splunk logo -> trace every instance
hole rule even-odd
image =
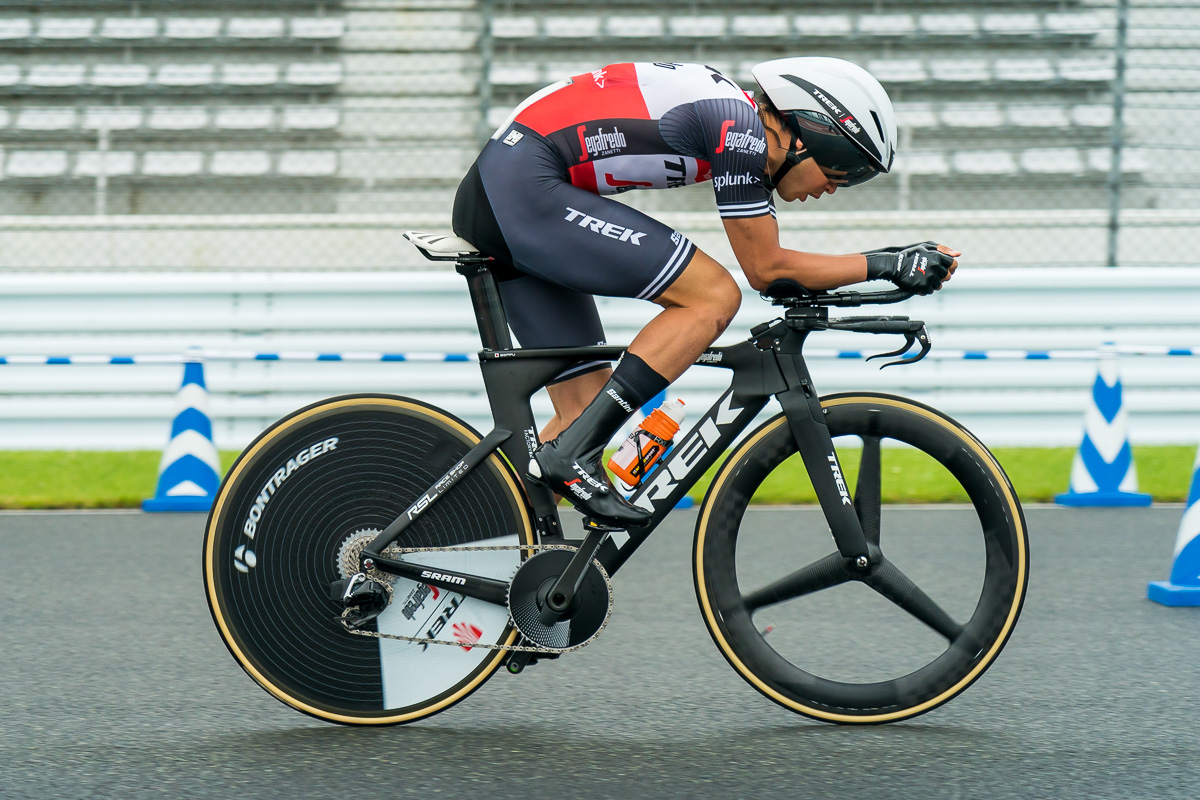
[[[705,416],[677,447],[675,452],[663,466],[654,472],[645,489],[632,499],[635,504],[651,512],[655,511],[655,503],[666,500],[679,483],[685,480],[702,461],[721,436],[721,429],[736,422],[742,408],[732,406],[733,392],[731,388],[718,402],[714,416]]]
[[[598,128],[595,135],[587,136],[585,125],[578,125],[577,130],[582,152],[580,158],[580,162],[587,161],[589,156],[595,156],[625,147],[627,143],[625,135],[614,126],[611,133],[605,132],[603,128]]]
[[[761,177],[748,172],[737,174],[727,172],[713,177],[714,190],[720,190],[727,187],[736,186],[747,186],[761,184]]]
[[[640,246],[640,238],[646,236],[646,232],[636,232],[631,229],[616,225],[591,216],[570,207],[565,207],[568,213],[563,219],[569,222],[573,222],[578,219],[578,225],[610,238]]]

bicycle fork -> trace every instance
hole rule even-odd
[[[775,394],[781,405],[840,554],[857,570],[866,571],[878,560],[877,554],[873,554],[865,536],[824,418],[824,412],[800,350],[805,337],[802,333],[794,332],[780,343],[786,347],[776,350],[776,361],[789,389]],[[794,345],[797,337],[800,341],[794,350],[786,345]]]

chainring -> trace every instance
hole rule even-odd
[[[519,567],[509,586],[508,607],[512,622],[526,640],[537,646],[558,650],[576,648],[588,643],[605,627],[611,614],[612,596],[608,579],[594,561],[588,564],[576,594],[564,617],[548,626],[539,619],[547,594],[571,562],[575,552],[564,550],[548,550],[534,554]]]

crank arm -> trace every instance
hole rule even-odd
[[[363,553],[363,564],[369,569],[373,568],[417,582],[435,586],[489,603],[502,606],[507,606],[509,582],[465,573],[452,572],[411,562],[394,560],[368,552]],[[366,565],[368,561],[373,562],[370,566]]]
[[[540,620],[544,625],[551,625],[563,616],[570,605],[583,580],[586,568],[614,528],[600,525],[589,519],[584,522],[587,533],[583,542],[573,557],[567,568],[547,594],[545,606],[541,609]]]

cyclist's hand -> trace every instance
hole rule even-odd
[[[933,248],[938,248],[938,243],[931,241],[922,242],[901,246],[893,246],[866,251],[862,254],[869,256],[873,254],[889,253],[894,254],[906,250],[921,246]]]
[[[899,249],[866,252],[868,279],[884,279],[892,281],[900,288],[917,294],[926,295],[938,290],[957,266],[956,256],[961,254],[943,245],[927,242]]]

